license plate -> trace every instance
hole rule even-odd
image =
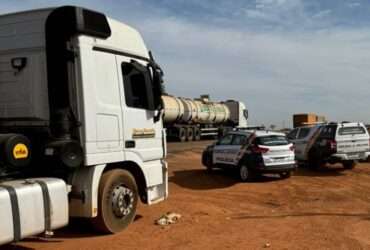
[[[284,157],[281,157],[277,158],[272,158],[272,161],[275,162],[284,162],[288,160],[288,158]]]
[[[358,154],[352,154],[348,155],[348,158],[351,159],[359,159],[360,157],[360,155]]]

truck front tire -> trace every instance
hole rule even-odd
[[[119,232],[125,229],[135,218],[138,199],[138,189],[134,178],[129,171],[118,169],[114,169],[103,174],[99,184],[98,197],[98,215],[96,218],[92,219],[93,225],[98,232],[110,234]]]

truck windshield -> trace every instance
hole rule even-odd
[[[289,143],[286,138],[285,136],[273,135],[269,135],[271,136],[265,136],[256,138],[256,142],[258,145],[269,146],[273,146],[288,145]]]
[[[339,128],[339,132],[338,130],[339,135],[349,135],[364,134],[366,133],[365,129],[362,127],[358,126],[356,127],[345,127]]]

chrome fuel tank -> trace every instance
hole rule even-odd
[[[36,178],[38,179],[16,180],[14,181],[0,182],[0,245],[21,240],[27,237],[35,235],[63,227],[67,225],[69,220],[68,203],[68,193],[67,186],[63,180],[52,178]]]

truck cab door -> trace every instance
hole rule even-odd
[[[227,160],[228,154],[229,153],[227,153],[231,145],[232,139],[233,139],[233,135],[231,134],[227,134],[218,141],[214,147],[213,154],[213,163],[216,164],[229,164]]]
[[[165,157],[165,136],[161,119],[159,120],[156,119],[158,111],[150,109],[151,95],[153,91],[150,75],[151,73],[147,66],[147,62],[117,55],[116,58],[118,75],[122,94],[121,97],[123,123],[123,135],[125,154],[127,160],[134,159],[146,162],[161,159]]]

